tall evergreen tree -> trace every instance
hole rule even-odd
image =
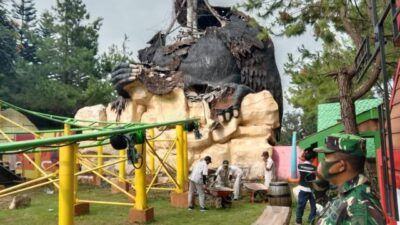
[[[55,23],[55,19],[53,15],[47,9],[41,16],[40,20],[39,21],[38,30],[39,36],[41,36],[43,38],[51,38],[55,33],[55,28],[54,30]]]
[[[98,32],[101,26],[101,19],[99,18],[90,23],[90,14],[86,12],[85,4],[80,0],[65,0],[63,1],[57,0],[57,4],[55,9],[56,15],[55,15],[59,23],[55,27],[56,32],[60,35],[58,46],[60,51],[61,62],[62,62],[58,76],[61,81],[66,84],[84,87],[91,76],[99,77],[99,74],[95,71],[96,56],[98,49]]]
[[[19,54],[26,60],[30,62],[37,62],[35,40],[35,35],[34,29],[37,23],[36,16],[36,11],[35,6],[33,0],[14,0],[12,5],[13,7],[13,16],[15,20],[18,25],[18,31],[19,35],[18,48]]]
[[[18,61],[17,79],[19,83],[27,79],[31,79],[29,83],[26,87],[18,89],[14,97],[14,102],[22,105],[26,105],[35,110],[43,111],[55,114],[72,116],[82,106],[108,102],[111,98],[112,87],[106,79],[107,74],[101,73],[97,58],[98,34],[101,24],[101,19],[95,19],[92,23],[84,5],[81,0],[67,0],[65,1],[57,1],[56,5],[51,12],[47,11],[43,13],[39,21],[38,32],[39,37],[37,43],[37,55],[40,60],[39,64],[31,65],[27,64],[22,60]],[[29,96],[37,96],[34,102],[30,102]]]
[[[10,87],[9,82],[13,80],[16,55],[15,51],[16,47],[16,37],[14,28],[12,22],[9,18],[8,12],[6,9],[5,2],[4,0],[0,0],[0,99],[4,99],[9,100],[10,94],[9,89]]]

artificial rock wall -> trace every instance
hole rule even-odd
[[[140,122],[144,123],[163,122],[178,120],[195,117],[200,119],[200,131],[203,137],[199,140],[195,140],[193,132],[188,134],[188,142],[189,160],[190,164],[199,159],[207,155],[211,155],[213,163],[210,166],[215,168],[219,166],[225,158],[232,163],[241,167],[245,170],[248,179],[253,179],[258,178],[263,176],[263,163],[261,159],[262,152],[268,150],[272,155],[272,147],[269,143],[274,141],[274,129],[279,127],[279,117],[278,106],[271,94],[267,91],[263,91],[247,95],[242,102],[240,114],[239,118],[233,118],[228,122],[221,124],[211,131],[211,125],[214,121],[210,117],[210,110],[206,102],[191,102],[186,99],[183,89],[177,87],[171,93],[161,96],[151,94],[140,82],[137,81],[125,88],[130,92],[132,100],[127,106],[120,118],[120,122]],[[109,104],[107,107],[101,105],[97,105],[80,109],[74,118],[107,121],[116,121],[116,114],[111,109]],[[156,144],[156,148],[161,157],[166,151],[167,146],[161,142]],[[175,137],[175,130],[167,130],[159,137],[162,139]],[[174,155],[169,160],[173,165],[174,159]],[[105,147],[106,151],[113,151]],[[161,131],[156,130],[156,135]]]

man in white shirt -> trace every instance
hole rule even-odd
[[[275,179],[275,167],[274,163],[272,159],[269,155],[268,151],[264,151],[262,154],[263,159],[265,163],[265,169],[264,176],[265,180],[264,184],[268,189],[271,182],[271,181]]]
[[[216,185],[218,186],[225,187],[229,187],[230,185],[230,180],[234,178],[233,190],[234,188],[234,200],[238,200],[240,196],[240,184],[243,173],[242,169],[238,167],[233,165],[229,165],[229,161],[224,159],[223,164],[223,165],[218,168],[216,172],[217,177],[216,180]]]
[[[189,210],[193,210],[194,208],[194,197],[195,191],[198,193],[199,197],[200,211],[204,211],[208,210],[205,206],[205,195],[204,191],[207,179],[208,173],[208,166],[211,162],[211,158],[210,156],[206,156],[205,158],[197,162],[194,166],[189,178],[190,183],[189,184],[189,193],[188,197],[189,205]]]

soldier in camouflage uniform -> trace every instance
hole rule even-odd
[[[385,224],[385,218],[378,200],[371,192],[370,186],[366,177],[362,174],[365,160],[365,151],[366,143],[364,139],[354,135],[344,134],[333,134],[325,140],[326,146],[313,150],[320,153],[325,153],[325,158],[320,163],[317,170],[319,176],[328,181],[332,184],[338,186],[338,196],[334,198],[327,204],[317,220],[316,224],[321,225],[339,224],[342,225],[366,225]]]

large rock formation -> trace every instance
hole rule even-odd
[[[198,101],[194,102],[188,101],[182,88],[176,87],[171,93],[164,95],[154,95],[147,91],[139,81],[135,81],[128,89],[132,98],[130,103],[120,117],[120,122],[140,122],[144,123],[163,122],[178,120],[189,118],[199,118],[200,125],[201,139],[196,139],[192,131],[188,135],[188,147],[190,164],[204,156],[209,155],[213,158],[211,167],[218,167],[224,159],[230,160],[234,164],[241,166],[246,172],[247,178],[251,179],[258,178],[263,176],[263,163],[261,159],[261,152],[268,150],[272,155],[272,148],[271,143],[274,143],[274,129],[280,126],[278,106],[273,97],[268,91],[263,91],[245,96],[241,104],[241,115],[237,118],[233,118],[228,122],[224,122],[215,126],[216,122],[212,119],[209,105],[205,102]],[[76,118],[81,119],[92,119],[92,118],[110,121],[115,121],[116,117],[115,112],[111,111],[109,105],[106,109],[96,106],[83,108],[77,113]],[[162,158],[168,147],[165,143],[157,142],[155,147]],[[159,139],[171,139],[175,138],[175,130],[171,129],[163,132]],[[175,155],[171,154],[168,161],[174,166]],[[104,152],[113,153],[110,148],[106,147]],[[156,135],[162,132],[156,129]],[[97,113],[92,112],[96,109]]]

